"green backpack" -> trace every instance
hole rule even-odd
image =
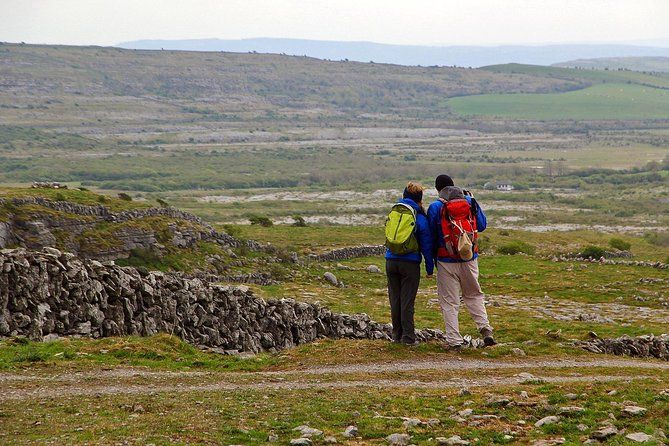
[[[394,255],[402,255],[418,251],[419,247],[418,242],[415,236],[416,220],[416,212],[414,208],[408,205],[401,203],[395,204],[387,217],[385,228],[386,241],[385,245]]]

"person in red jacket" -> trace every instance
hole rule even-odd
[[[443,227],[449,231],[453,226],[443,222],[443,218],[448,218],[444,208],[450,201],[455,205],[450,208],[458,209],[464,207],[471,211],[471,226],[476,233],[486,230],[487,222],[485,214],[471,194],[465,194],[462,189],[455,186],[451,177],[447,175],[439,175],[435,181],[435,187],[439,193],[439,199],[431,204],[428,209],[428,222],[432,233],[437,269],[437,284],[439,301],[445,324],[445,335],[449,347],[457,349],[464,345],[464,340],[460,333],[458,319],[459,307],[462,299],[484,340],[486,346],[496,345],[484,302],[484,296],[479,283],[478,254],[475,243],[470,258],[464,259],[459,255],[456,244],[446,242]],[[458,232],[457,226],[454,231]]]

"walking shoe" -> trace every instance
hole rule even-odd
[[[401,343],[409,347],[414,347],[420,345],[420,343],[418,340],[414,340],[412,341],[407,341],[409,342],[404,341]]]
[[[497,343],[493,337],[494,336],[485,336],[483,340],[485,346],[489,347],[492,346],[496,345]]]
[[[483,341],[485,346],[487,346],[487,347],[496,345],[497,343],[494,338],[492,330],[486,329],[484,329],[480,332],[483,337]]]
[[[463,343],[461,344],[451,345],[447,344],[446,343],[445,348],[450,351],[453,351],[458,352],[465,348],[465,344]]]

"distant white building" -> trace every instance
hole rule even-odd
[[[515,189],[514,185],[510,183],[506,182],[489,182],[484,184],[484,188],[488,190],[509,191],[511,191]]]

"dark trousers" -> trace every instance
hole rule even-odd
[[[414,308],[415,300],[420,281],[420,263],[395,260],[386,260],[386,272],[388,283],[388,289],[393,330],[393,342],[413,343],[415,341]]]

